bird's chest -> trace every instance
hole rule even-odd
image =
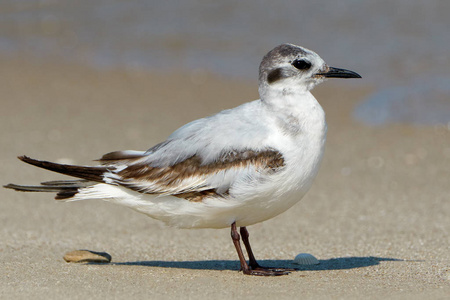
[[[278,129],[281,133],[281,134],[294,138],[299,135],[302,131],[302,122],[296,115],[288,113],[281,115],[277,116],[276,121]]]
[[[325,115],[319,104],[313,105],[307,109],[308,113],[302,111],[298,112],[294,110],[288,112],[283,116],[278,116],[278,135],[280,138],[278,144],[286,162],[286,171],[283,179],[301,186],[309,186],[317,173],[324,153],[327,128],[325,120]]]

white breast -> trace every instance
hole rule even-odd
[[[271,183],[259,186],[252,191],[245,191],[245,193],[252,193],[259,195],[245,204],[246,209],[245,213],[237,217],[237,225],[246,226],[269,219],[287,210],[300,200],[310,188],[318,172],[324,152],[325,146],[327,127],[325,120],[325,114],[320,105],[310,93],[300,99],[293,99],[293,105],[287,105],[284,111],[278,110],[271,120],[278,125],[270,127],[276,129],[269,139],[268,143],[272,144],[282,153],[285,160],[285,169],[274,176]],[[292,123],[287,124],[280,121],[283,117]],[[278,109],[283,107],[278,103],[276,107]]]

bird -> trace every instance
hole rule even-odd
[[[324,110],[310,91],[318,84],[329,78],[362,78],[357,72],[328,66],[320,56],[311,50],[293,44],[285,43],[275,47],[264,56],[259,67],[259,99],[186,124],[175,131],[164,141],[145,151],[128,150],[111,152],[104,155],[92,166],[62,164],[20,156],[20,160],[31,165],[77,178],[73,180],[60,180],[43,182],[39,185],[27,185],[7,184],[5,188],[28,192],[56,192],[56,201],[71,201],[100,199],[127,207],[161,221],[170,226],[182,228],[230,228],[232,241],[239,257],[240,269],[245,275],[268,276],[287,275],[295,269],[262,267],[257,261],[250,245],[248,231],[246,227],[272,218],[284,212],[298,202],[310,188],[318,172],[324,152],[327,129]],[[241,237],[248,256],[248,264],[240,243]]]

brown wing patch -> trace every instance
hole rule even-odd
[[[153,184],[161,187],[172,188],[185,179],[196,176],[203,176],[216,173],[231,168],[244,168],[252,165],[262,171],[271,172],[275,172],[284,166],[284,158],[278,151],[271,149],[261,151],[248,150],[240,151],[232,151],[224,153],[213,163],[203,164],[200,157],[195,155],[177,164],[166,167],[153,167],[147,164],[136,164],[128,166],[127,168],[117,173],[121,178],[119,183],[132,189],[146,193],[152,194],[155,192],[143,190],[139,185],[147,181]],[[215,189],[207,189],[209,190],[183,192],[173,195],[192,201],[200,201],[204,198],[209,196],[218,195]]]
[[[213,197],[223,197],[225,196],[229,193],[227,192],[220,194],[219,195],[215,189],[211,189],[209,190],[199,191],[193,192],[189,192],[177,194],[172,195],[179,198],[183,198],[192,202],[202,202],[204,198]]]

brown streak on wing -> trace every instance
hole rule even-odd
[[[151,191],[145,191],[135,183],[148,181],[160,186],[173,187],[185,179],[191,177],[212,174],[232,168],[243,168],[252,165],[261,171],[274,172],[284,166],[284,159],[280,152],[273,149],[261,151],[245,150],[243,151],[232,151],[222,154],[215,162],[208,164],[203,164],[200,157],[195,155],[177,164],[166,167],[153,167],[147,164],[136,164],[128,166],[127,168],[117,173],[122,179],[118,183],[132,189],[151,194]],[[173,195],[192,201],[201,201],[203,198],[215,195],[220,196],[215,189],[207,189],[209,190],[187,192]]]
[[[223,197],[228,194],[227,192],[219,195],[215,189],[210,189],[208,190],[201,191],[195,192],[189,192],[177,194],[172,195],[179,198],[183,198],[192,202],[202,202],[204,198],[213,197]]]

